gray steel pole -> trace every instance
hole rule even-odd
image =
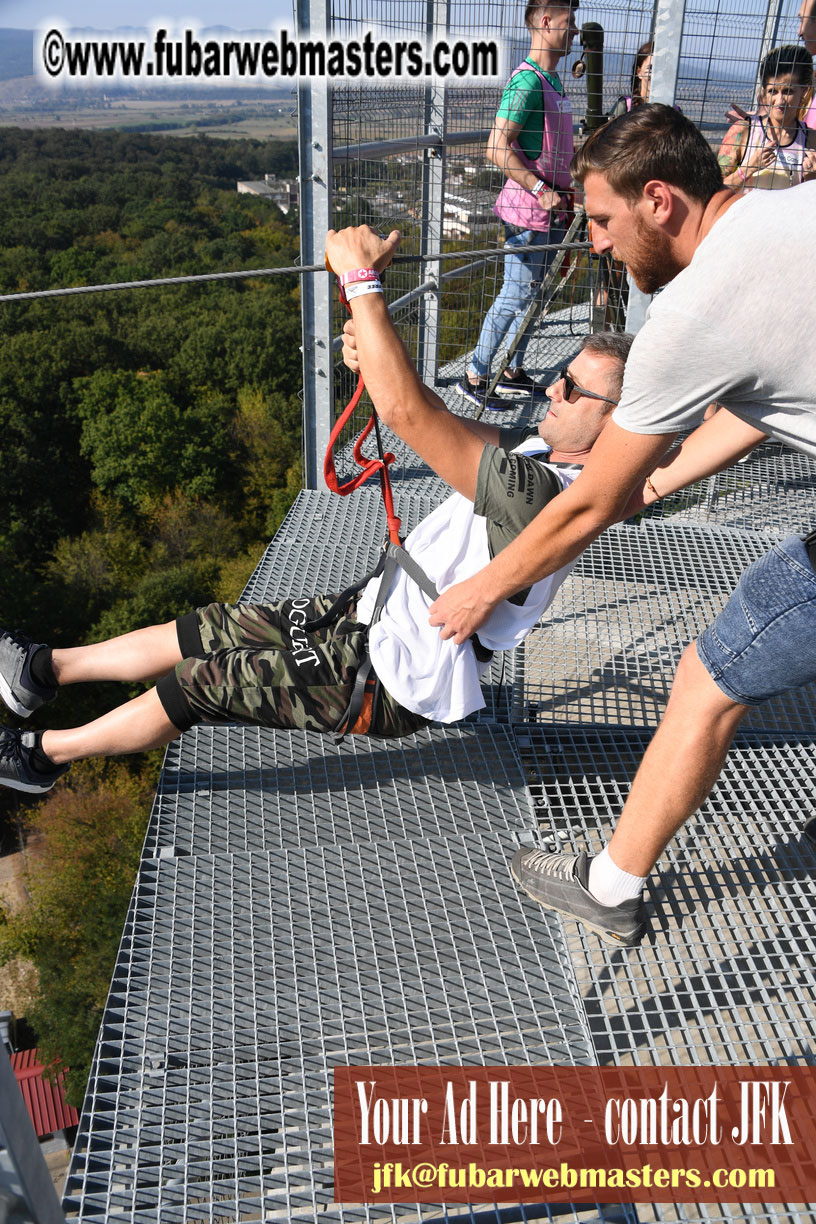
[[[421,254],[440,251],[442,246],[446,160],[447,94],[445,84],[436,82],[425,87],[424,135],[438,137],[438,148],[427,148],[423,155],[422,184]],[[440,318],[440,293],[438,289],[421,299],[417,343],[417,366],[422,380],[427,383],[435,382],[438,368]],[[448,0],[426,0],[426,35],[429,43],[442,39],[448,34],[449,14]],[[430,262],[424,265],[426,278],[438,280],[440,270],[438,262]]]
[[[304,487],[316,489],[321,478],[324,454],[333,422],[333,364],[331,347],[333,328],[332,278],[322,272],[310,272],[301,277],[303,388]],[[298,131],[300,178],[300,228],[301,262],[306,265],[323,263],[325,236],[332,223],[332,173],[331,88],[325,80],[314,79],[300,84],[298,90]],[[328,38],[330,26],[330,0],[297,0],[298,31],[319,38]]]
[[[784,4],[782,0],[769,0],[762,40],[760,55],[760,62],[779,41],[779,32]],[[758,79],[754,86],[753,105],[754,110],[758,105],[759,97],[759,84]]]
[[[656,0],[654,31],[654,53],[649,101],[671,105],[675,104],[685,9],[685,0]],[[642,327],[651,297],[640,292],[629,277],[629,292],[626,325],[627,332],[636,332]]]
[[[0,1042],[0,1149],[5,1148],[10,1157],[17,1183],[35,1224],[65,1224],[65,1218],[18,1084],[4,1043]],[[17,1186],[12,1186],[12,1192],[16,1192]]]

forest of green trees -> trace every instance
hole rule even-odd
[[[235,599],[301,484],[300,325],[296,275],[201,285],[130,290],[0,304],[0,625],[54,645],[78,644],[172,617],[211,599]],[[172,138],[131,134],[6,129],[0,133],[0,293],[250,268],[292,266],[298,251],[297,223],[264,199],[236,193],[235,180],[295,172],[295,143]],[[71,1067],[70,1096],[80,1101],[133,877],[161,754],[122,763],[77,765],[42,804],[26,807],[11,791],[0,795],[2,849],[17,849],[21,832],[36,830],[26,910],[0,914],[0,960],[23,955],[39,969],[39,997],[29,1016],[46,1056],[61,1056]],[[130,695],[122,685],[66,689],[30,725],[75,725]]]

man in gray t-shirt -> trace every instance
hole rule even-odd
[[[813,315],[816,272],[816,186],[815,182],[782,192],[754,191],[736,198],[698,245],[690,263],[651,304],[646,324],[635,339],[626,370],[623,396],[612,418],[623,429],[639,434],[656,435],[693,428],[713,401],[723,404],[736,416],[791,446],[816,455],[816,371],[807,319]]]
[[[664,286],[632,348],[620,403],[578,479],[481,573],[447,590],[431,608],[432,621],[457,642],[477,630],[498,599],[566,564],[608,525],[623,514],[732,464],[769,435],[816,455],[816,371],[810,351],[814,317],[816,184],[744,198],[724,187],[716,158],[695,126],[672,107],[647,103],[596,132],[573,159],[573,174],[583,185],[595,249],[623,260],[639,288],[649,294]],[[641,895],[646,878],[670,839],[706,797],[720,770],[737,727],[751,705],[816,679],[816,541],[791,537],[747,570],[723,613],[681,659],[667,711],[643,761],[610,844],[598,857],[519,851],[511,870],[523,889],[546,907],[579,919],[611,943],[637,945],[646,927]],[[679,431],[699,422],[713,399],[725,405],[668,460],[663,459]]]

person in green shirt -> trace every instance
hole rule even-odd
[[[507,177],[494,207],[506,230],[504,277],[502,287],[483,323],[473,357],[456,390],[476,405],[495,410],[511,406],[506,400],[486,399],[492,361],[502,343],[512,341],[523,316],[556,252],[549,248],[563,240],[571,179],[569,165],[574,150],[572,111],[556,69],[559,62],[569,51],[577,31],[575,15],[579,0],[569,4],[532,1],[526,5],[525,22],[531,37],[530,53],[512,74],[504,90],[487,146],[487,158],[502,169]],[[505,367],[496,389],[502,396],[544,395],[544,387],[531,378],[522,367],[528,338],[522,339],[510,365]]]

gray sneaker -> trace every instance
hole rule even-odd
[[[511,872],[522,889],[543,907],[583,923],[609,944],[628,947],[638,946],[648,926],[643,899],[630,900],[611,907],[604,906],[593,897],[587,886],[590,859],[585,852],[578,854],[551,853],[536,849],[523,849],[516,853],[511,862]]]
[[[58,779],[68,771],[70,765],[55,766],[48,774],[33,769],[30,761],[30,754],[36,743],[36,732],[23,733],[14,729],[0,727],[0,785],[28,793],[37,794],[45,793],[53,787]]]
[[[28,717],[44,704],[54,699],[57,694],[57,687],[45,688],[34,680],[30,671],[30,660],[40,647],[24,634],[2,630],[0,634],[0,697],[9,710],[20,717]]]

